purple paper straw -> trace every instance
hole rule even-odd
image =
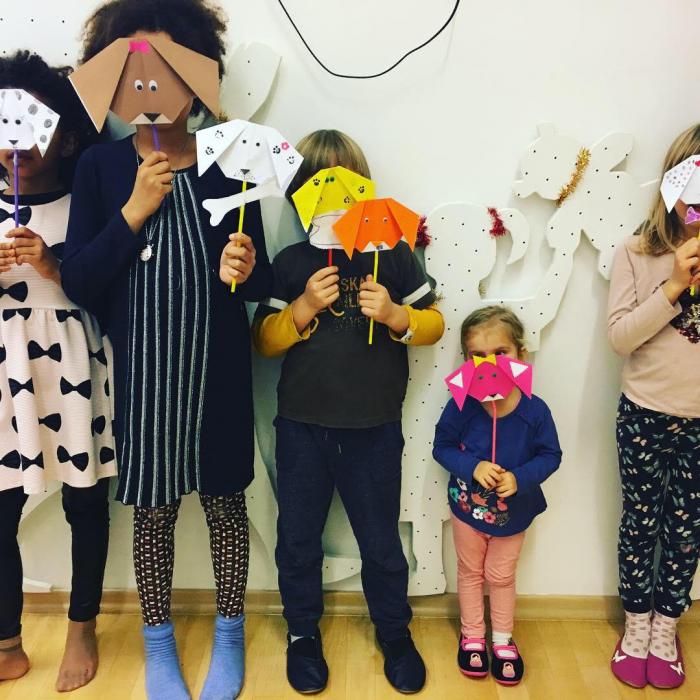
[[[15,213],[14,211],[15,228],[19,228],[19,188],[18,165],[19,151],[14,148],[13,157],[13,180]]]
[[[155,124],[152,124],[152,130],[153,142],[154,150],[159,151],[160,151],[160,143],[157,128]]]

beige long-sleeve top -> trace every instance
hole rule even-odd
[[[670,303],[660,286],[671,277],[674,261],[673,253],[656,256],[641,253],[638,246],[639,238],[631,236],[616,251],[611,278],[608,307],[608,333],[610,342],[615,352],[625,358],[622,375],[622,391],[632,401],[646,408],[680,417],[700,417],[700,389],[699,382],[700,356],[700,294],[691,296],[687,290],[675,304]]]

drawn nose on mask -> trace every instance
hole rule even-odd
[[[18,139],[8,139],[9,143],[14,146],[18,143]]]
[[[150,122],[154,123],[156,120],[160,115],[160,113],[144,113],[144,115]]]
[[[248,174],[250,171],[250,169],[246,168],[241,168],[240,171],[244,176]]]

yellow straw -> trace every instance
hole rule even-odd
[[[245,201],[240,208],[239,213],[238,234],[241,234],[243,230],[243,226],[245,211]],[[233,278],[231,286],[231,293],[235,293],[236,289],[236,280]],[[244,179],[241,192],[245,193],[247,189],[247,182]]]
[[[379,259],[378,254],[378,250],[375,250],[374,266],[373,277],[373,281],[377,283],[378,271],[378,261]],[[369,335],[368,344],[371,345],[373,344],[373,339],[374,319],[371,317],[370,322]]]

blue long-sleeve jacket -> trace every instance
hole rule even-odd
[[[546,509],[546,501],[540,485],[559,467],[562,455],[555,426],[550,412],[544,401],[534,395],[530,400],[523,396],[513,412],[497,420],[496,463],[515,475],[518,488],[516,495],[503,499],[498,498],[494,490],[487,490],[473,479],[473,471],[480,461],[492,461],[492,418],[481,403],[469,396],[460,412],[453,400],[449,401],[436,427],[433,456],[451,475],[448,488],[449,504],[455,516],[482,532],[497,536],[513,535],[525,530],[536,516]]]

